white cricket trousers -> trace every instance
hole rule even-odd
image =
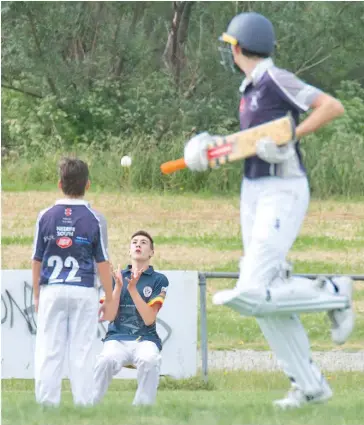
[[[61,395],[61,387],[64,369],[64,361],[67,355],[68,361],[68,370],[74,404],[82,406],[92,405],[93,371],[94,363],[93,344],[97,336],[98,314],[98,293],[96,288],[92,288],[59,284],[53,285],[42,285],[40,291],[35,353],[35,393],[37,402],[44,405],[59,406]]]
[[[137,377],[138,387],[134,398],[133,405],[150,405],[155,403],[159,383],[159,379],[161,360],[161,354],[156,344],[150,341],[121,341],[111,340],[105,342],[102,351],[97,358],[94,373],[95,390],[94,397],[94,403],[98,403],[105,395],[114,375],[120,372],[123,366],[134,366],[137,370]]]
[[[244,253],[239,280],[237,286],[254,285],[260,285],[269,286],[280,263],[284,262],[289,251],[298,235],[308,208],[310,195],[306,177],[284,179],[276,177],[268,177],[254,180],[244,179],[242,185],[241,208],[241,219]],[[323,377],[316,365],[312,362],[309,341],[306,333],[297,315],[273,316],[257,319],[261,329],[265,337],[287,376],[307,394],[315,394],[321,390]]]

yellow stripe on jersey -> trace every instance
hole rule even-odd
[[[149,301],[148,304],[149,306],[153,306],[154,304],[159,303],[163,304],[164,302],[164,297],[160,296],[157,297]]]

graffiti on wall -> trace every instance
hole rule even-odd
[[[35,335],[37,327],[36,316],[33,301],[33,286],[24,280],[23,285],[22,296],[17,298],[13,296],[10,290],[6,289],[1,295],[2,310],[1,317],[1,325],[9,326],[12,330],[16,321],[22,321],[26,326],[31,335]],[[169,339],[172,333],[171,327],[164,321],[158,318],[157,319],[157,323],[159,327],[158,331],[160,334],[163,344]],[[103,337],[106,332],[106,328],[103,323],[99,323],[98,327],[97,338]],[[101,292],[101,288],[99,288],[99,292]]]

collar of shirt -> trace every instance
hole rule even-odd
[[[150,265],[147,270],[144,271],[143,274],[150,275],[154,272],[154,270],[153,266]],[[130,272],[131,272],[132,267],[133,266],[129,264],[125,270],[123,271]]]
[[[250,78],[245,78],[242,83],[239,89],[239,90],[242,94],[250,83],[254,85],[256,85],[260,80],[263,76],[266,71],[274,66],[274,61],[270,58],[266,58],[259,62],[253,70]]]
[[[71,198],[67,199],[60,199],[55,202],[55,205],[83,205],[89,207],[90,205],[87,201],[80,199],[76,199]]]

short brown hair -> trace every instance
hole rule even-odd
[[[144,236],[149,239],[151,245],[151,249],[154,250],[154,242],[150,234],[147,232],[143,230],[139,230],[132,235],[131,240],[135,237],[138,236]]]
[[[59,171],[63,194],[70,196],[83,196],[85,193],[85,189],[89,178],[89,174],[88,165],[83,161],[78,159],[72,158],[63,158],[60,162],[59,167]]]

